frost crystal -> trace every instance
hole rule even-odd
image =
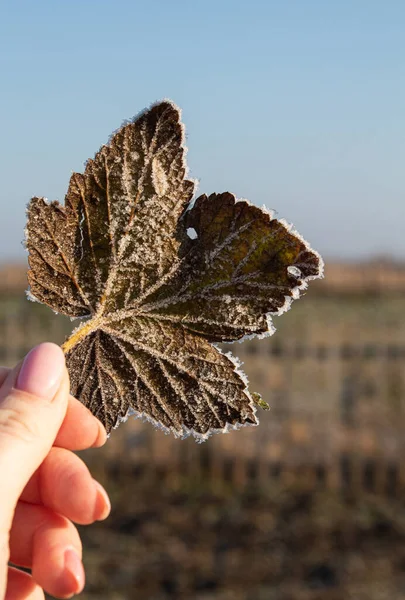
[[[29,297],[45,303],[54,310],[84,320],[63,345],[71,380],[71,390],[104,424],[108,432],[133,413],[180,437],[191,434],[200,442],[212,433],[257,424],[256,407],[261,401],[247,389],[247,381],[234,357],[219,350],[215,343],[268,335],[274,331],[270,315],[283,313],[311,280],[322,276],[322,260],[290,225],[274,218],[272,214],[228,193],[202,195],[192,204],[195,183],[187,179],[183,129],[178,108],[167,100],[152,107],[117,131],[86,165],[84,173],[73,173],[64,205],[34,196],[29,204],[26,245],[29,252]]]

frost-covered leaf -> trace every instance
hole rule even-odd
[[[224,193],[198,197],[193,208],[184,215],[184,227],[194,229],[196,233],[195,239],[186,238],[179,251],[180,261],[178,270],[169,282],[163,285],[144,301],[143,311],[164,319],[169,318],[196,332],[204,334],[212,341],[229,341],[253,334],[262,334],[268,331],[268,313],[281,313],[289,307],[292,298],[296,297],[309,279],[320,277],[320,259],[297,234],[290,231],[287,225],[271,217],[269,213],[244,201],[237,201],[231,193]]]
[[[309,280],[321,276],[322,260],[296,232],[264,211],[227,193],[199,197],[191,207],[194,183],[186,179],[184,133],[177,107],[166,101],[156,105],[120,129],[86,166],[84,174],[72,174],[64,206],[34,197],[28,207],[27,244],[30,268],[28,274],[31,296],[65,314],[86,319],[64,344],[72,391],[104,424],[108,432],[130,413],[140,415],[181,437],[190,433],[204,440],[210,433],[256,423],[257,395],[251,395],[235,360],[219,351],[211,342],[236,340],[244,336],[272,332],[269,313],[281,313]]]
[[[180,436],[192,431],[203,439],[210,430],[221,430],[228,424],[256,423],[250,397],[244,392],[245,384],[235,371],[235,364],[226,356],[222,354],[205,339],[197,336],[178,324],[139,315],[134,317],[111,319],[90,333],[68,353],[68,362],[75,394],[80,398],[85,398],[87,407],[105,424],[108,431],[116,424],[117,418],[124,418],[129,409],[145,415],[156,424],[161,425]]]

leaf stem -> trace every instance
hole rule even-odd
[[[94,330],[100,327],[101,321],[100,317],[98,318],[94,318],[84,323],[74,331],[70,337],[63,343],[61,347],[64,353],[66,354],[85,337]]]

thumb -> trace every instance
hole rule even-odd
[[[47,455],[54,441],[66,413],[69,393],[69,381],[63,352],[58,345],[50,343],[43,343],[31,350],[22,363],[10,372],[0,390],[0,477],[2,492],[0,499],[0,531],[8,531],[11,525],[16,503],[28,481]]]

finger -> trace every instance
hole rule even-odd
[[[50,452],[29,482],[23,492],[20,499],[33,504],[41,504],[79,524],[87,524],[106,518],[110,511],[110,503],[106,492],[98,482],[93,479],[87,467],[81,459],[70,451],[62,448],[52,448]]]
[[[79,535],[73,524],[67,519],[46,508],[39,506],[18,502],[10,534],[10,561],[17,565],[31,568],[33,577],[37,584],[51,595],[64,598],[80,592],[84,586],[84,572],[81,560],[82,547]]]
[[[0,386],[3,384],[7,376],[11,369],[10,369],[6,367],[0,367]]]
[[[82,450],[91,447],[101,447],[107,441],[107,433],[102,423],[79,401],[70,395],[66,414],[55,440],[54,445],[67,448],[71,450]],[[0,386],[3,384],[11,369],[6,367],[0,367]]]
[[[7,484],[0,497],[0,536],[6,534],[10,526],[14,507],[24,487],[50,450],[66,413],[69,394],[69,381],[62,350],[55,344],[46,343],[38,346],[29,353],[22,364],[10,371],[0,391],[0,469],[1,477]]]
[[[107,441],[107,433],[102,423],[79,401],[70,395],[66,414],[55,440],[54,445],[67,448],[71,450],[82,450],[91,447],[101,447]],[[3,384],[11,369],[4,367],[0,367],[0,386]]]
[[[45,596],[41,588],[29,574],[13,567],[8,567],[7,580],[7,585],[6,594],[4,600],[44,600]]]
[[[107,438],[106,430],[100,421],[80,402],[72,396],[69,397],[67,411],[64,420],[55,439],[54,445],[72,450],[80,450],[92,447],[100,447],[106,442]]]

